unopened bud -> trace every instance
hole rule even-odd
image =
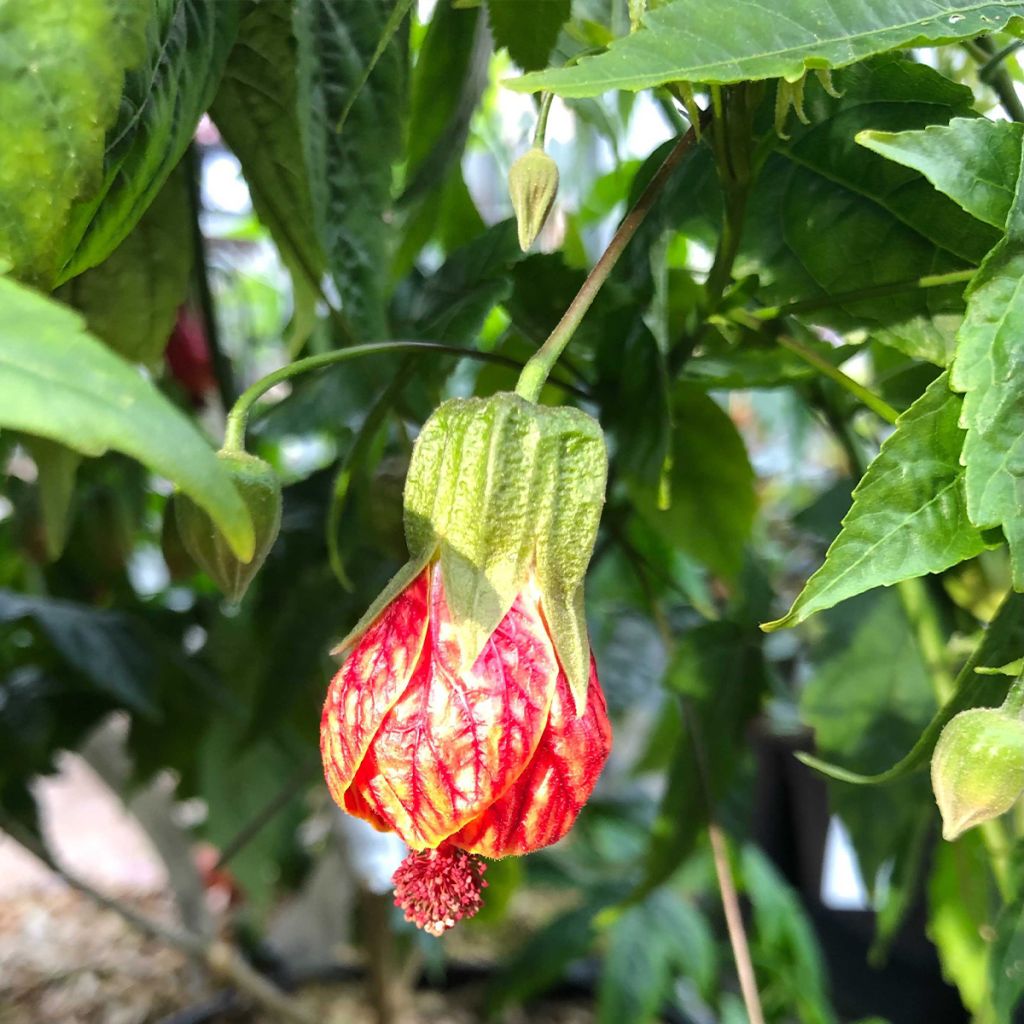
[[[958,713],[945,727],[936,745],[931,762],[932,786],[943,821],[943,837],[949,842],[976,825],[995,818],[1009,810],[1024,791],[1024,721],[1015,715],[998,708],[977,708]]]
[[[509,173],[509,189],[517,221],[519,244],[524,252],[530,248],[542,229],[551,209],[558,190],[559,176],[557,164],[541,147],[535,146],[513,163]]]

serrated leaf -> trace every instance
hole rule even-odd
[[[251,520],[241,499],[211,448],[188,419],[169,402],[146,377],[85,331],[83,321],[67,308],[9,280],[0,278],[0,425],[60,442],[84,455],[94,457],[112,449],[133,457],[178,486],[208,512],[243,561],[252,558],[254,540]]]
[[[391,206],[392,163],[401,154],[406,85],[402,40],[397,36],[390,41],[364,85],[362,80],[394,7],[394,0],[297,0],[293,24],[297,42],[298,110],[315,224],[344,313],[358,336],[369,339],[386,337],[386,285],[394,236],[385,215]],[[339,122],[347,111],[343,126],[338,130]]]
[[[673,397],[672,455],[669,508],[660,510],[656,486],[631,480],[630,486],[639,514],[675,546],[722,575],[734,576],[741,567],[744,547],[749,537],[757,505],[753,473],[743,440],[726,412],[700,388],[687,384],[677,385]]]
[[[1016,188],[1021,161],[1022,124],[979,118],[955,118],[946,125],[934,125],[922,130],[897,132],[863,131],[855,137],[858,143],[888,159],[919,171],[940,191],[947,195],[973,216],[1000,229],[1004,227]]]
[[[58,291],[56,296],[82,313],[91,332],[126,359],[151,366],[161,359],[174,325],[177,311],[186,296],[193,257],[192,216],[184,167],[179,166],[168,179],[132,231],[103,262],[71,280]]]
[[[571,0],[487,0],[488,14],[496,48],[506,47],[513,61],[526,71],[544,68],[557,41],[562,26],[571,16]]]
[[[942,373],[897,421],[895,432],[886,440],[853,492],[853,504],[820,569],[809,580],[786,616],[763,625],[766,632],[798,624],[814,614],[870,589],[942,570],[981,553],[988,545],[968,517],[960,455],[964,434],[958,424],[961,401],[948,390],[948,376]]]
[[[303,295],[318,287],[325,268],[325,256],[317,235],[299,125],[296,41],[292,30],[292,0],[250,0],[244,5],[237,40],[225,68],[224,75],[210,111],[222,135],[240,161],[256,213],[271,234],[293,278],[296,293]]]
[[[998,706],[1006,696],[1010,682],[977,673],[978,668],[998,666],[1021,655],[1024,650],[1024,596],[1011,593],[1005,600],[968,660],[956,677],[953,696],[938,710],[909,752],[889,769],[875,774],[865,774],[806,755],[797,755],[800,760],[834,779],[861,785],[887,783],[903,777],[926,763],[945,725],[960,711],[979,706]]]
[[[962,421],[967,430],[961,459],[965,466],[967,508],[971,521],[980,528],[1001,526],[1009,544],[1014,589],[1024,591],[1024,374],[1020,373],[1024,362],[1024,183],[1018,178],[1017,191],[1007,219],[1007,237],[992,250],[973,278],[967,292],[967,312],[957,336],[956,356],[951,373],[951,387],[964,393]]]
[[[19,277],[42,286],[50,286],[62,262],[64,239],[73,203],[92,194],[102,182],[105,132],[117,117],[125,70],[143,59],[142,31],[150,6],[125,0],[78,0],[71,16],[64,6],[47,0],[9,0],[0,11],[0,36],[5,41],[0,56],[0,90],[5,98],[0,143],[4,155],[0,169],[0,263],[8,260]]]
[[[549,90],[566,97],[591,97],[612,89],[640,90],[678,81],[717,84],[772,78],[798,79],[810,68],[839,68],[889,50],[951,42],[998,31],[1023,12],[1016,0],[905,0],[897,5],[885,0],[788,0],[783,18],[776,7],[754,0],[728,0],[710,5],[702,0],[673,0],[650,11],[640,31],[614,41],[605,53],[583,58],[574,66],[530,74],[506,84],[519,91]]]
[[[66,261],[57,281],[61,283],[104,260],[129,234],[183,155],[199,121],[213,97],[238,26],[238,4],[231,2],[208,2],[204,0],[149,0],[155,10],[147,25],[144,60],[126,75],[119,119],[107,134],[102,185],[89,201],[76,205],[65,251]]]

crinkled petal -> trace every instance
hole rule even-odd
[[[321,750],[327,783],[334,800],[348,811],[345,795],[384,718],[406,688],[421,655],[428,626],[427,600],[430,570],[426,569],[392,602],[363,636],[332,681],[325,702],[321,724]],[[367,815],[351,809],[362,818]]]
[[[515,783],[499,800],[450,838],[451,843],[466,851],[493,858],[524,854],[556,842],[567,833],[592,792],[611,748],[611,730],[604,697],[598,681],[595,662],[591,657],[586,710],[581,716],[576,716],[574,700],[565,673],[560,672],[545,732],[531,762]]]
[[[423,654],[407,687],[386,716],[373,741],[372,758],[365,759],[356,778],[356,786],[376,817],[388,823],[414,849],[433,848],[484,810],[510,788],[532,758],[543,734],[559,674],[557,659],[540,612],[538,592],[529,586],[519,595],[470,670],[458,673],[459,658],[438,572],[433,573],[430,624]]]

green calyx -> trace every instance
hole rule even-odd
[[[589,644],[583,610],[583,579],[592,553],[605,496],[607,457],[601,428],[593,418],[575,408],[538,406],[513,394],[501,393],[488,398],[453,399],[441,405],[426,422],[415,444],[404,493],[405,530],[410,559],[339,648],[343,651],[365,631],[387,604],[433,560],[439,561],[449,608],[456,628],[464,664],[471,665],[520,592],[532,577],[540,588],[542,608],[560,661],[580,710],[584,707],[589,673]]]
[[[255,546],[252,559],[246,562],[239,560],[205,511],[182,493],[174,495],[174,511],[179,535],[184,548],[198,566],[212,578],[220,590],[232,601],[239,602],[267,557],[280,528],[282,502],[280,482],[273,468],[265,461],[243,451],[221,450],[216,455],[226,466],[234,485],[248,508],[253,523]]]
[[[943,838],[951,841],[974,826],[995,818],[1009,810],[1024,791],[1024,723],[1018,714],[1008,712],[1006,708],[977,708],[958,713],[944,728],[933,753],[931,768],[933,791],[943,819]]]

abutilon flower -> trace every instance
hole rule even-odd
[[[321,747],[329,792],[344,810],[402,838],[412,851],[395,874],[396,901],[409,919],[436,936],[479,909],[486,865],[479,858],[525,854],[563,838],[591,793],[611,747],[611,732],[582,613],[582,579],[593,545],[604,492],[606,460],[597,423],[578,410],[540,408],[509,394],[488,399],[457,400],[441,406],[424,427],[414,451],[405,490],[406,533],[412,557],[341,646],[351,652],[330,685],[321,724]]]

